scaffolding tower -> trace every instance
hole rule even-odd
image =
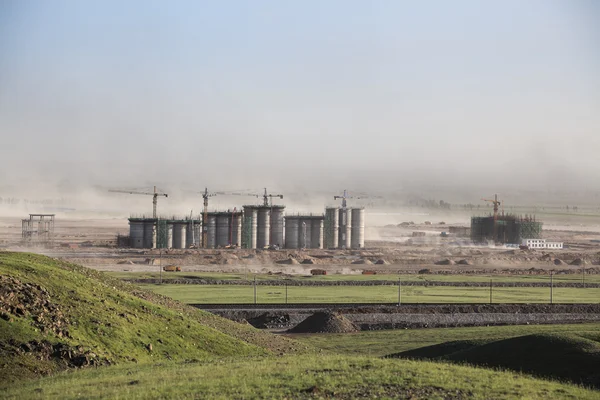
[[[54,243],[55,214],[29,214],[29,219],[22,219],[22,241],[27,245],[41,245],[51,247]]]

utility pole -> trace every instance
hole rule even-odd
[[[492,288],[493,286],[492,279],[490,279],[490,287],[489,285],[490,293],[489,291],[490,304],[492,304]]]
[[[256,281],[256,275],[254,278],[254,303],[256,306],[257,302],[257,298]]]
[[[162,249],[163,248],[159,249],[159,274],[160,278],[159,282],[161,282],[158,284],[162,285]]]
[[[401,280],[402,279],[398,278],[398,306],[402,305],[401,304]]]
[[[553,272],[551,269],[550,274],[550,304],[553,304]]]

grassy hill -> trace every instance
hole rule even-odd
[[[574,334],[535,334],[493,341],[488,340],[472,341],[453,341],[411,350],[393,355],[391,357],[440,360],[490,367],[496,367],[530,373],[538,376],[568,381],[593,387],[600,388],[600,346],[598,335],[587,338]]]
[[[512,372],[501,372],[442,363],[336,355],[332,356],[301,355],[243,360],[225,360],[189,363],[168,362],[135,366],[118,366],[77,371],[26,382],[8,389],[3,396],[9,399],[36,398],[72,399],[79,398],[168,399],[288,399],[325,398],[348,399],[362,398],[433,399],[599,399],[600,393],[570,385],[536,379]]]
[[[308,347],[282,337],[257,330],[252,327],[232,322],[181,304],[168,298],[140,290],[133,286],[99,272],[76,265],[37,255],[25,253],[0,252],[0,381],[4,382],[44,375],[68,368],[121,363],[151,362],[161,360],[200,360],[217,357],[238,356],[257,356],[305,351]]]

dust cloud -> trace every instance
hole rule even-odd
[[[151,189],[155,184],[170,195],[159,199],[159,212],[183,216],[202,208],[200,193],[206,186],[212,191],[244,190],[282,193],[289,212],[319,212],[345,189],[366,198],[353,202],[373,210],[371,217],[394,224],[406,220],[419,202],[480,203],[480,199],[498,192],[508,205],[595,205],[600,199],[600,157],[600,75],[599,33],[594,17],[599,9],[579,3],[533,2],[514,8],[488,4],[438,4],[436,10],[424,5],[301,2],[297,4],[192,4],[183,12],[181,6],[158,2],[145,9],[109,1],[93,5],[59,1],[55,4],[4,2],[0,5],[0,160],[0,215],[15,215],[42,210],[112,217],[151,212],[151,197],[108,193],[108,188]],[[261,199],[217,196],[211,199],[211,209],[230,209]],[[438,220],[453,218],[439,210]]]

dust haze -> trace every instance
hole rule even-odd
[[[600,8],[588,2],[469,3],[425,5],[341,2],[289,4],[270,3],[170,4],[158,2],[121,4],[107,1],[93,6],[60,1],[55,3],[3,2],[0,6],[0,129],[2,133],[0,183],[1,214],[17,214],[45,203],[62,209],[117,216],[150,211],[150,198],[106,192],[110,188],[161,188],[171,195],[158,201],[161,212],[180,214],[200,211],[202,188],[281,192],[290,212],[319,212],[345,189],[378,198],[360,203],[376,210],[392,210],[408,206],[413,198],[471,204],[499,192],[507,203],[597,205],[599,197],[600,143],[600,32],[596,23]],[[228,208],[255,200],[215,197],[210,208]],[[20,207],[5,203],[11,198],[22,199]]]

